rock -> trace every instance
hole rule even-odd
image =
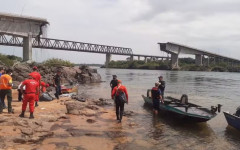
[[[33,130],[30,128],[21,128],[21,130],[22,134],[29,135],[33,135]]]
[[[80,115],[84,115],[89,117],[94,116],[97,114],[96,111],[89,109],[88,109],[84,111],[80,111],[79,113]]]
[[[92,119],[87,119],[87,122],[90,123],[95,123],[96,121]]]
[[[85,103],[77,102],[79,101],[76,101],[72,102],[67,102],[65,103],[67,111],[67,113],[74,114],[79,114],[79,110],[83,110],[85,107],[86,106]]]
[[[15,143],[19,143],[24,144],[28,141],[26,138],[27,137],[22,136],[20,136],[13,139],[14,144]]]
[[[96,106],[92,105],[87,105],[86,108],[93,110],[98,110],[100,109]]]
[[[124,111],[123,116],[125,116],[129,117],[134,115],[136,114],[132,111]]]
[[[58,118],[59,119],[70,119],[70,117],[66,115],[63,115]]]

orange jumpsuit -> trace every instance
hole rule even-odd
[[[39,86],[39,90],[40,90],[40,86],[41,82],[40,84],[41,78],[41,77],[40,73],[39,73],[35,71],[29,74],[35,79],[33,80],[36,80],[37,81]],[[35,100],[37,103],[39,100],[39,96],[40,92],[38,91],[36,95]]]
[[[35,112],[34,111],[34,105],[36,97],[36,92],[37,92],[36,90],[38,89],[39,85],[37,81],[32,79],[28,79],[24,81],[23,81],[22,85],[25,85],[26,89],[25,90],[24,96],[23,98],[22,111],[25,111],[27,106],[28,101],[29,103],[30,114],[31,113]]]

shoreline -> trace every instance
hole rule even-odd
[[[114,149],[117,147],[121,148],[121,144],[131,142],[132,138],[124,135],[127,134],[131,134],[129,130],[123,129],[123,126],[133,127],[133,126],[137,125],[129,121],[128,117],[124,116],[122,123],[117,123],[115,115],[114,105],[111,104],[102,99],[100,100],[95,100],[88,97],[86,102],[80,102],[69,97],[63,97],[58,100],[54,100],[50,102],[39,102],[39,106],[35,108],[34,114],[35,118],[30,120],[29,117],[28,107],[24,118],[17,117],[21,112],[21,106],[22,102],[17,102],[17,91],[13,89],[13,100],[12,105],[14,110],[14,114],[8,114],[5,109],[0,118],[0,149],[38,149],[42,150],[61,149]],[[78,103],[82,110],[76,113],[76,110],[67,110],[65,107],[72,103],[75,107]],[[94,140],[94,146],[92,143]]]

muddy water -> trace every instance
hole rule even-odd
[[[98,69],[98,71],[101,75],[104,82],[99,84],[94,84],[80,87],[80,93],[83,92],[96,98],[102,97],[105,98],[110,98],[110,90],[109,83],[112,78],[112,74],[116,74],[118,78],[122,80],[124,85],[128,88],[129,94],[129,104],[124,108],[127,110],[133,110],[137,114],[130,119],[137,124],[134,128],[129,128],[129,126],[123,126],[123,130],[131,130],[131,134],[126,134],[125,137],[133,139],[129,142],[119,145],[119,148],[128,149],[187,149],[191,150],[220,149],[240,149],[240,132],[228,126],[222,112],[216,117],[206,123],[188,124],[177,120],[165,114],[160,114],[158,117],[153,115],[150,108],[144,106],[144,103],[141,95],[146,93],[146,89],[151,88],[159,75],[163,75],[166,82],[166,95],[172,96],[180,98],[182,94],[187,94],[190,102],[198,104],[210,108],[211,105],[223,104],[222,110],[226,111],[235,112],[236,107],[240,106],[240,94],[239,90],[240,80],[240,75],[236,73],[198,72],[159,71],[147,70],[131,70],[109,69]],[[86,93],[86,88],[88,92]]]

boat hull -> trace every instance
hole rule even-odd
[[[205,108],[200,108],[202,107],[194,104],[191,104],[194,106],[190,108],[185,108],[184,106],[180,107],[176,106],[175,107],[171,104],[164,104],[160,103],[159,107],[159,111],[160,113],[163,112],[168,113],[173,115],[173,116],[185,121],[192,122],[205,122],[211,119],[216,116],[216,113],[213,113],[209,110]],[[152,106],[152,99],[143,95],[144,96],[142,96],[144,100],[146,105]],[[198,111],[203,112],[208,115],[201,115],[192,113],[190,112],[195,112]]]
[[[239,130],[240,130],[240,117],[238,117],[227,112],[223,112],[228,123],[228,125],[229,125]]]

